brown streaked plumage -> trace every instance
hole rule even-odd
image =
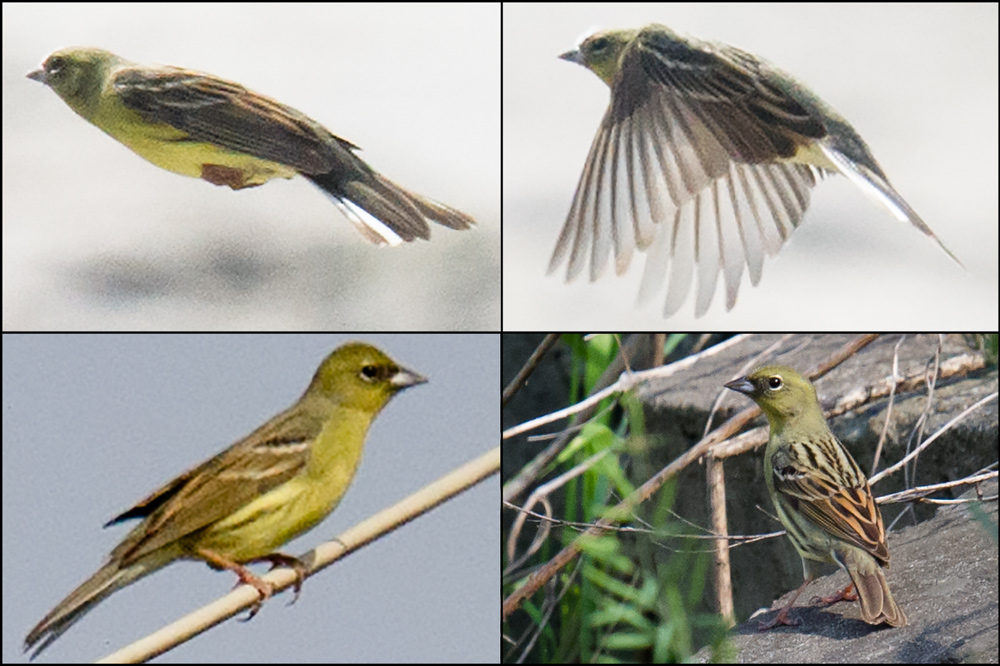
[[[706,313],[712,301],[721,271],[725,285],[727,309],[733,309],[745,267],[754,286],[760,281],[765,255],[775,255],[802,221],[808,206],[811,188],[825,175],[839,172],[884,204],[896,218],[909,223],[934,240],[957,263],[957,259],[893,187],[861,137],[845,119],[795,79],[764,60],[732,46],[687,37],[662,25],[652,24],[638,30],[613,30],[598,32],[561,57],[589,68],[611,88],[611,99],[589,153],[570,209],[548,266],[550,275],[565,266],[567,282],[586,272],[592,282],[600,278],[613,254],[616,273],[624,274],[637,252],[646,255],[639,300],[645,303],[667,286],[662,312],[669,317],[681,308],[697,276],[696,317]]]
[[[27,76],[49,86],[78,114],[155,165],[171,171],[237,189],[261,185],[271,179],[303,175],[329,195],[360,232],[372,243],[393,245],[430,237],[429,221],[457,230],[469,229],[476,223],[470,216],[402,188],[378,173],[356,155],[357,147],[299,111],[235,83],[210,75],[174,67],[138,65],[99,48],[73,47],[52,53],[41,67]]]
[[[764,630],[780,624],[798,624],[787,619],[788,610],[815,575],[809,564],[814,561],[837,564],[849,574],[860,599],[862,618],[870,624],[885,623],[895,627],[905,626],[908,618],[895,602],[881,568],[888,567],[889,557],[882,517],[866,478],[850,454],[829,429],[811,383],[791,368],[780,366],[764,366],[743,377],[725,384],[727,388],[745,394],[757,403],[768,419],[770,434],[764,457],[765,482],[779,518],[802,560],[805,581],[774,620],[761,626]],[[828,600],[850,599],[847,588],[840,596]]]

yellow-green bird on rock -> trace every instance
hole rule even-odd
[[[456,230],[471,229],[475,220],[466,214],[406,190],[382,176],[354,154],[359,147],[335,135],[305,114],[235,83],[210,75],[174,67],[138,65],[100,48],[72,47],[51,54],[40,69],[26,75],[52,88],[72,110],[145,159],[169,171],[237,189],[260,185],[274,178],[290,178],[299,173],[324,191],[368,240],[379,245],[393,245],[431,237],[428,220]]]
[[[214,568],[234,570],[241,581],[257,588],[264,600],[274,590],[242,565],[259,560],[294,566],[301,577],[305,569],[297,559],[274,552],[283,544],[315,526],[337,506],[349,486],[358,468],[369,426],[394,395],[406,388],[426,382],[425,378],[401,366],[377,348],[365,343],[346,343],[323,360],[305,392],[297,402],[224,451],[178,477],[109,522],[107,526],[131,519],[142,520],[109,555],[107,563],[48,613],[26,636],[25,651],[35,647],[34,658],[105,597],[179,559],[202,560]]]
[[[638,300],[645,303],[668,283],[663,312],[669,317],[681,307],[697,272],[696,316],[704,314],[711,304],[720,270],[725,276],[727,310],[733,308],[745,265],[755,286],[760,279],[764,255],[774,255],[801,222],[809,202],[810,190],[821,176],[839,172],[887,206],[896,218],[910,223],[935,241],[957,262],[922,219],[893,188],[863,140],[847,121],[792,77],[758,57],[731,46],[684,36],[663,25],[652,24],[638,30],[609,30],[591,35],[561,58],[586,66],[611,88],[611,100],[591,147],[568,215],[549,264],[550,275],[567,261],[566,280],[575,279],[588,265],[590,280],[599,279],[613,251],[617,274],[625,273],[636,250],[647,255]]]
[[[805,581],[774,620],[761,626],[764,630],[780,624],[798,624],[787,619],[789,609],[814,576],[809,562],[815,561],[839,565],[848,573],[860,599],[862,617],[865,622],[900,627],[907,624],[907,618],[895,601],[880,567],[888,567],[889,557],[882,518],[866,477],[849,453],[830,430],[824,417],[812,384],[793,369],[782,366],[765,366],[724,385],[730,389],[745,394],[757,403],[768,419],[770,432],[764,455],[764,473],[768,491],[780,520],[802,560]],[[850,586],[839,595],[827,600],[851,599]]]

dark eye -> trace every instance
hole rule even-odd
[[[608,47],[608,40],[605,38],[597,38],[592,40],[590,44],[591,51],[595,53],[602,51]]]
[[[768,385],[771,390],[776,390],[782,388],[782,380],[780,376],[773,376],[768,378]]]
[[[364,380],[369,381],[373,381],[378,378],[379,374],[378,368],[373,365],[367,365],[362,368],[361,372],[361,376]]]

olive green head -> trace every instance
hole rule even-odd
[[[728,388],[744,394],[754,400],[765,414],[773,427],[806,417],[822,416],[814,387],[807,379],[791,368],[776,365],[760,367],[744,377],[724,384]]]
[[[81,116],[88,119],[92,117],[100,100],[100,93],[107,81],[109,72],[127,62],[110,52],[100,49],[88,47],[72,47],[53,52],[44,62],[40,69],[30,72],[27,77],[50,87],[69,106]]]
[[[340,405],[351,408],[376,413],[382,409],[393,395],[406,388],[427,382],[426,378],[399,365],[383,352],[375,347],[365,343],[355,342],[343,345],[331,353],[319,367],[307,391],[306,396],[316,395],[335,400]]]
[[[638,34],[638,30],[609,30],[595,33],[582,41],[576,49],[560,55],[560,58],[585,66],[602,79],[610,87],[620,67],[621,57],[627,47]]]

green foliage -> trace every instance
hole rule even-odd
[[[562,474],[585,462],[591,466],[562,486],[560,526],[553,528],[560,544],[548,543],[533,560],[542,564],[550,559],[556,546],[577,541],[582,551],[580,558],[561,571],[553,585],[546,587],[545,603],[555,604],[546,611],[540,606],[541,594],[523,607],[539,630],[528,660],[547,662],[673,662],[690,660],[695,650],[708,643],[715,660],[723,658],[727,629],[716,614],[693,612],[704,597],[711,560],[707,547],[682,533],[689,528],[675,520],[671,511],[676,487],[670,483],[658,492],[655,503],[645,503],[633,513],[614,515],[615,507],[646,479],[633,479],[630,474],[635,468],[650,469],[657,442],[646,432],[642,403],[629,393],[605,399],[595,417],[582,426],[546,472],[550,476]],[[563,335],[563,339],[572,351],[570,404],[588,395],[618,356],[618,336]],[[613,526],[601,534],[580,537],[581,530],[603,518],[613,518]],[[672,351],[686,336],[667,336],[665,346]],[[518,650],[505,654],[505,660],[524,657]]]

